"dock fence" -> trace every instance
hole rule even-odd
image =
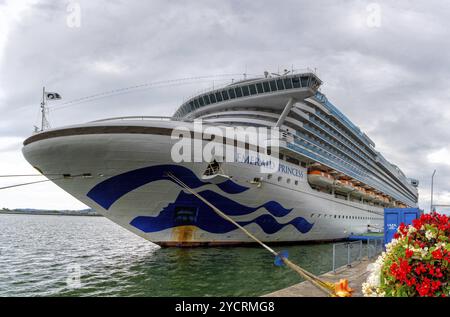
[[[332,271],[335,272],[339,268],[345,265],[350,268],[355,262],[360,263],[366,255],[368,259],[372,259],[383,251],[384,242],[383,238],[376,238],[374,239],[368,239],[367,244],[363,244],[363,240],[345,242],[337,243],[333,244],[333,252]]]

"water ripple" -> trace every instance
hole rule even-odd
[[[301,281],[298,276],[285,268],[274,267],[272,257],[260,248],[207,248],[185,249],[162,249],[114,224],[105,218],[95,217],[0,215],[0,296],[258,296]],[[331,267],[331,244],[282,247],[289,250],[292,260],[317,274],[329,271]],[[74,268],[80,270],[80,285],[71,284]]]

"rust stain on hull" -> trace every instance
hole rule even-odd
[[[180,226],[173,228],[172,233],[173,238],[173,242],[175,245],[179,245],[190,244],[192,243],[194,239],[194,235],[197,229],[197,227],[193,226]]]

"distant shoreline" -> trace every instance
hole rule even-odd
[[[66,216],[78,216],[99,217],[104,217],[100,214],[94,213],[82,213],[72,212],[74,213],[66,212],[62,212],[54,211],[56,212],[46,211],[27,211],[11,210],[7,211],[3,210],[0,210],[0,214],[22,215],[45,215]]]

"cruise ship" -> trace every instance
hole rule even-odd
[[[198,94],[182,103],[172,117],[128,117],[112,118],[46,130],[35,133],[24,141],[23,155],[33,167],[75,198],[124,228],[160,246],[202,246],[247,244],[252,242],[248,236],[198,198],[198,194],[261,240],[267,243],[293,243],[307,241],[327,241],[343,239],[350,235],[383,230],[383,209],[387,207],[416,207],[418,201],[417,180],[406,177],[399,167],[389,162],[375,148],[374,142],[329,101],[319,89],[322,82],[314,71],[302,71],[287,71],[283,74],[270,74],[266,72],[259,77],[247,78]],[[223,144],[233,158],[226,158],[223,152],[213,150],[209,156],[195,157],[195,153],[213,144]],[[264,135],[261,139],[239,137],[243,130],[262,130],[278,132]],[[180,152],[180,142],[187,140],[193,145],[192,153],[185,148]],[[234,138],[218,138],[219,133],[234,130]],[[195,129],[200,122],[203,130]]]

